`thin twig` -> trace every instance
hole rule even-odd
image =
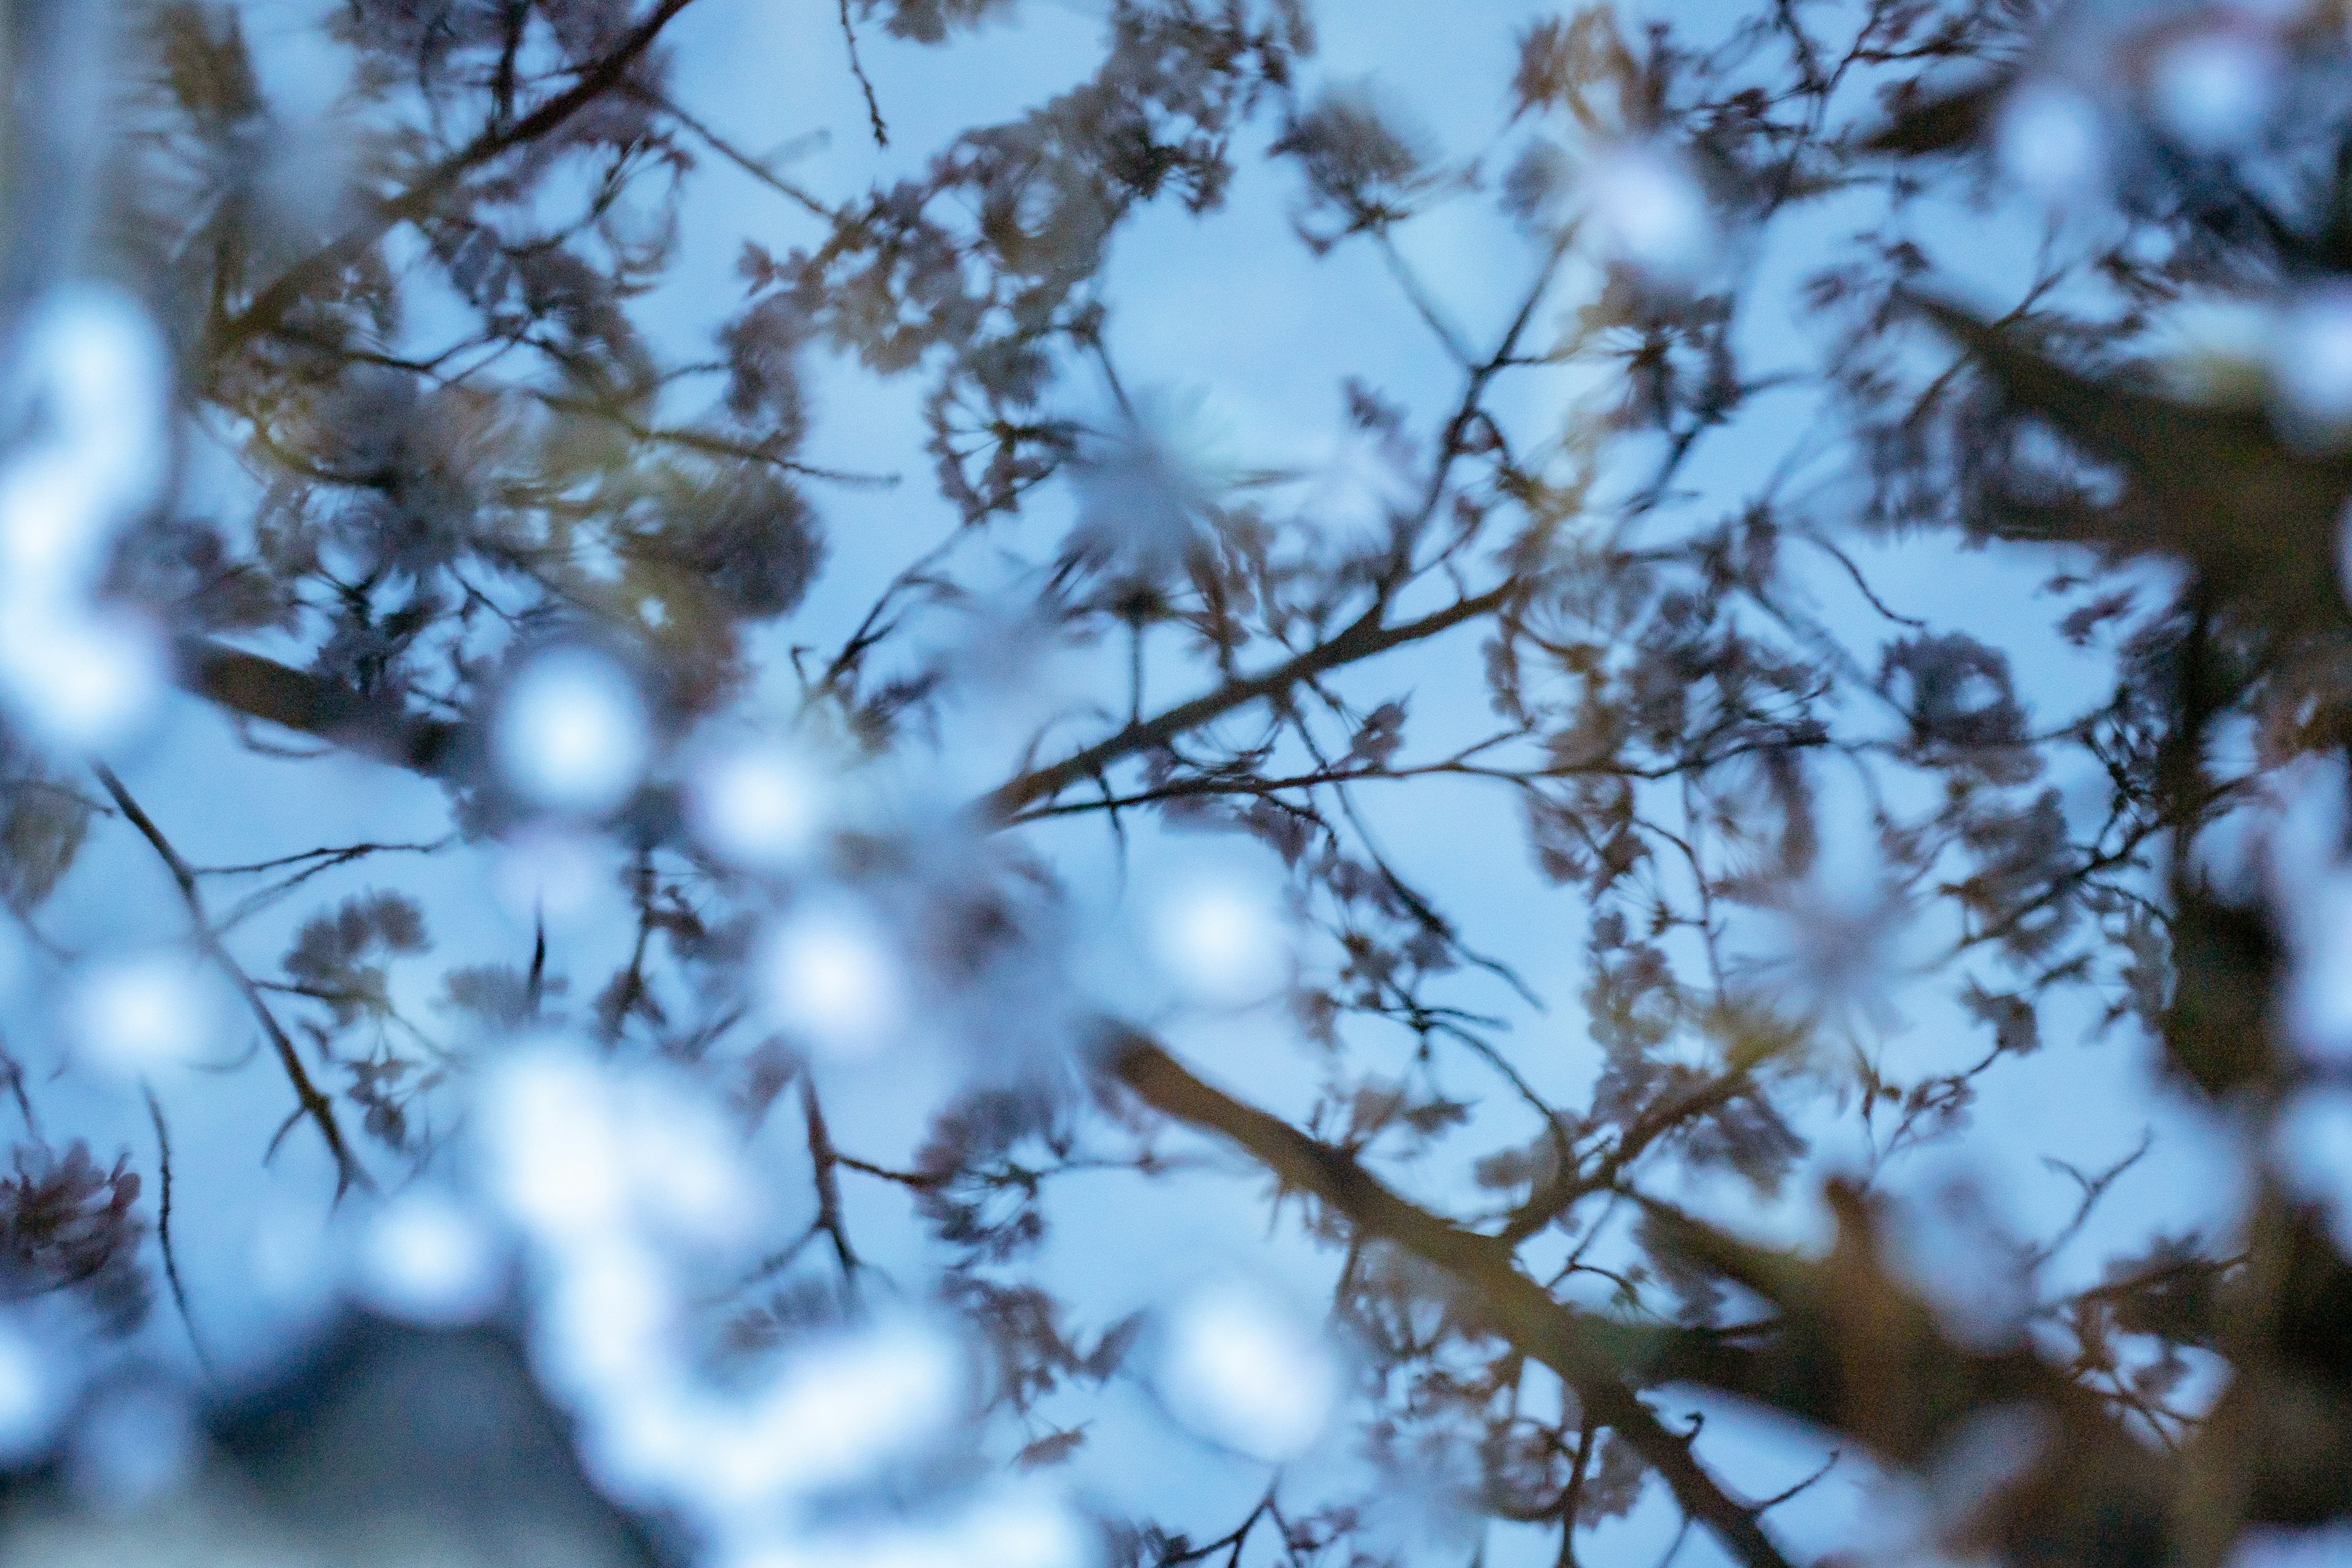
[[[194,938],[205,952],[232,980],[267,1036],[299,1102],[293,1120],[308,1117],[317,1127],[338,1167],[337,1199],[355,1184],[371,1191],[374,1184],[350,1147],[335,1116],[331,1100],[314,1085],[293,1043],[269,1008],[258,986],[226,946],[208,921],[194,872],[109,767],[94,761],[92,770],[127,818],[142,834],[172,875],[193,920]]]
[[[846,44],[851,70],[863,93],[872,134],[877,148],[887,148],[888,144],[887,130],[880,110],[874,88],[862,64],[855,27],[851,17],[848,0],[840,0],[839,10],[840,26]]]
[[[159,1190],[157,1235],[167,1283],[196,1360],[208,1377],[215,1374],[215,1366],[194,1321],[177,1259],[172,1231],[173,1178],[170,1136],[160,1101],[151,1087],[142,1085],[158,1143]]]

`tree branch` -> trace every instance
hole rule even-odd
[[[1055,763],[1026,772],[1005,783],[969,808],[971,815],[1002,826],[1021,810],[1098,773],[1115,762],[1163,744],[1183,733],[1261,700],[1275,697],[1322,673],[1435,635],[1462,623],[1495,611],[1524,587],[1514,578],[1412,622],[1383,626],[1377,606],[1331,639],[1258,675],[1241,678],[1139,722],[1129,724],[1112,735]]]
[[[221,324],[208,347],[217,356],[277,329],[302,300],[345,270],[398,225],[423,217],[471,172],[508,153],[553,132],[586,106],[615,86],[668,24],[692,0],[663,0],[612,51],[584,69],[572,86],[510,124],[494,124],[398,194],[375,201],[366,216],[325,247],[295,264],[256,294],[240,315]]]
[[[349,1145],[336,1118],[331,1100],[314,1085],[292,1041],[270,1010],[257,985],[223,942],[209,922],[194,870],[110,768],[93,762],[92,770],[127,819],[140,831],[170,871],[193,920],[194,939],[206,955],[232,980],[265,1033],[296,1096],[300,1114],[314,1122],[337,1164],[337,1197],[355,1184],[371,1191],[374,1185]]]
[[[1687,1514],[1704,1523],[1731,1554],[1748,1568],[1792,1568],[1756,1520],[1756,1508],[1733,1497],[1699,1464],[1685,1439],[1670,1431],[1625,1383],[1588,1316],[1560,1303],[1517,1268],[1508,1245],[1457,1226],[1398,1196],[1346,1152],[1312,1139],[1275,1116],[1237,1100],[1192,1075],[1160,1047],[1132,1029],[1114,1025],[1108,1066],[1123,1084],[1160,1112],[1235,1142],[1287,1185],[1310,1194],[1349,1219],[1358,1231],[1403,1247],[1472,1287],[1478,1308],[1496,1332],[1568,1383],[1591,1419],[1616,1430],[1666,1482]]]

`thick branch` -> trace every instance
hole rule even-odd
[[[973,807],[974,814],[1000,825],[1024,808],[1097,773],[1114,763],[1167,743],[1176,737],[1261,700],[1275,697],[1325,672],[1435,635],[1497,609],[1520,589],[1515,581],[1507,581],[1485,593],[1465,599],[1420,619],[1393,626],[1382,625],[1376,608],[1330,639],[1259,675],[1241,678],[1144,721],[1128,725],[1112,735],[1055,763],[1023,773],[998,787]]]
[[[361,691],[337,681],[207,639],[185,639],[178,651],[182,684],[190,691],[237,715],[268,722],[350,748],[431,776],[444,775],[455,762],[460,731],[455,723],[409,712],[392,697]]]
[[[1686,1439],[1668,1430],[1624,1382],[1613,1359],[1601,1346],[1603,1325],[1559,1302],[1517,1268],[1508,1245],[1461,1227],[1414,1205],[1390,1190],[1349,1154],[1308,1137],[1281,1120],[1234,1098],[1195,1077],[1154,1043],[1131,1030],[1116,1026],[1109,1068],[1137,1095],[1161,1113],[1235,1142],[1289,1186],[1310,1194],[1348,1218],[1360,1235],[1381,1238],[1435,1264],[1473,1289],[1480,1313],[1517,1349],[1552,1370],[1575,1391],[1589,1417],[1617,1431],[1667,1483],[1685,1510],[1706,1525],[1747,1568],[1790,1568],[1787,1559],[1758,1523],[1756,1508],[1733,1497],[1697,1462]]]

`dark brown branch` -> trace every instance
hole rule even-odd
[[[1053,798],[1062,790],[1095,775],[1116,762],[1161,745],[1188,731],[1259,700],[1280,696],[1293,687],[1323,673],[1431,637],[1499,608],[1522,589],[1515,580],[1507,582],[1414,621],[1391,626],[1382,624],[1378,606],[1329,640],[1258,675],[1241,678],[1119,731],[1053,764],[1026,772],[999,786],[971,808],[972,814],[1001,825],[1032,804]]]
[[[888,141],[887,132],[872,83],[863,66],[855,28],[850,13],[849,0],[839,0],[839,22],[846,46],[851,70],[862,92],[869,119],[869,127],[877,148],[887,148]]]
[[[178,649],[182,685],[188,690],[245,718],[262,721],[355,750],[431,776],[444,776],[455,763],[461,730],[457,724],[411,712],[389,695],[362,692],[327,678],[206,639],[189,638]]]
[[[1235,1142],[1286,1185],[1312,1194],[1348,1219],[1359,1233],[1399,1246],[1454,1276],[1474,1290],[1479,1310],[1493,1329],[1525,1354],[1549,1367],[1574,1390],[1591,1418],[1617,1431],[1666,1482],[1687,1514],[1702,1521],[1733,1556],[1749,1568],[1791,1568],[1788,1560],[1758,1523],[1754,1507],[1733,1497],[1700,1465],[1685,1438],[1668,1430],[1624,1381],[1588,1316],[1560,1303],[1518,1269],[1508,1245],[1457,1226],[1403,1199],[1366,1171],[1352,1155],[1310,1138],[1287,1123],[1199,1079],[1154,1043],[1130,1029],[1115,1026],[1108,1066],[1121,1082],[1160,1112]]]
[[[585,68],[572,85],[510,124],[496,123],[395,195],[375,201],[367,215],[331,243],[294,265],[257,293],[241,314],[219,326],[209,347],[217,355],[276,330],[299,303],[347,269],[400,224],[423,218],[476,169],[558,130],[579,111],[620,83],[628,70],[691,0],[662,0],[612,51]]]
[[[169,1132],[160,1102],[151,1088],[145,1089],[145,1100],[158,1143],[159,1197],[157,1214],[157,1237],[168,1287],[196,1359],[209,1375],[214,1369],[193,1317],[179,1267],[172,1230],[173,1176]]]

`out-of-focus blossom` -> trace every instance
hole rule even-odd
[[[354,1283],[361,1299],[378,1312],[430,1327],[480,1321],[497,1309],[506,1283],[508,1263],[499,1238],[482,1218],[446,1193],[427,1187],[401,1194],[374,1216],[362,1237]]]
[[[1153,389],[1140,393],[1112,430],[1084,446],[1069,469],[1076,493],[1077,515],[1064,549],[1066,559],[1121,575],[1154,581],[1180,569],[1214,524],[1221,500],[1240,471],[1228,457],[1226,434],[1210,414],[1206,392]]]
[[[2339,1245],[2352,1250],[2352,1090],[2333,1088],[2305,1090],[2287,1104],[2274,1128],[2273,1155],[2284,1180],[2304,1197],[2325,1205]]]
[[[2020,85],[2004,99],[1993,126],[1993,148],[2000,168],[2007,177],[2044,200],[2054,203],[2074,200],[2102,185],[2109,172],[2110,151],[2107,128],[2095,105],[2083,92],[2063,83],[2034,79]]]
[[[493,751],[502,776],[525,800],[546,809],[594,816],[623,805],[643,778],[652,750],[644,698],[627,673],[610,658],[581,647],[561,647],[536,654],[524,665],[502,697],[493,731]]]
[[[801,1348],[772,1384],[739,1404],[713,1405],[706,1451],[698,1458],[702,1483],[716,1496],[745,1508],[783,1497],[824,1491],[872,1475],[885,1464],[934,1440],[957,1413],[963,1391],[960,1360],[940,1336],[909,1324],[890,1324]]]
[[[2147,80],[2150,108],[2159,127],[2185,147],[2196,153],[2218,153],[2250,141],[2260,132],[2277,98],[2283,64],[2277,46],[2264,35],[2247,26],[2200,27],[2168,39],[2158,48],[2150,63]]]
[[[852,1059],[872,1056],[897,1040],[910,1022],[911,1003],[906,962],[875,920],[852,908],[820,907],[790,913],[774,927],[754,955],[756,983],[770,1021],[830,1058]]]
[[[773,873],[804,865],[818,846],[830,815],[829,783],[819,764],[801,749],[780,742],[767,741],[728,747],[704,759],[689,774],[686,799],[690,826],[699,839],[724,860],[747,870]]]
[[[568,1237],[541,1252],[542,1278],[533,1300],[532,1349],[535,1368],[552,1392],[599,1420],[597,1449],[609,1455],[665,1429],[656,1402],[683,1375],[676,1343],[680,1306],[662,1257],[640,1237],[624,1229],[605,1236]]]
[[[489,1075],[479,1108],[492,1194],[518,1223],[542,1238],[611,1237],[644,1226],[671,1243],[708,1247],[731,1240],[758,1211],[753,1194],[730,1150],[731,1134],[715,1110],[667,1079],[651,1072],[612,1074],[554,1042],[524,1047]]]
[[[1191,999],[1214,1007],[1244,1007],[1266,1001],[1280,991],[1291,977],[1291,944],[1275,890],[1238,876],[1200,879],[1172,889],[1155,909],[1151,930],[1154,958]]]
[[[1587,218],[1604,253],[1654,276],[1667,279],[1689,272],[1702,261],[1715,232],[1705,193],[1682,160],[1666,150],[1640,143],[1610,148],[1593,162],[1586,175]]]
[[[193,955],[173,950],[93,960],[77,973],[63,1003],[68,1036],[79,1055],[110,1072],[131,1077],[198,1059],[213,1042],[221,1022],[219,994]]]
[[[111,290],[80,286],[58,292],[35,311],[15,348],[18,372],[0,401],[0,414],[31,432],[17,448],[0,454],[0,689],[21,722],[56,744],[99,746],[121,738],[152,709],[162,689],[165,663],[154,630],[121,611],[102,609],[96,595],[117,535],[153,499],[167,468],[167,359],[155,330],[136,304]]]
[[[1350,425],[1300,466],[1300,510],[1305,521],[1335,546],[1352,552],[1386,546],[1392,517],[1410,510],[1419,500],[1408,463],[1401,462],[1396,442],[1381,432]]]
[[[1171,1413],[1194,1434],[1251,1457],[1276,1462],[1295,1457],[1311,1446],[1327,1426],[1343,1390],[1338,1356],[1321,1336],[1257,1289],[1232,1282],[1201,1288],[1172,1308],[1159,1368],[1159,1388]]]
[[[2338,283],[2310,289],[2289,303],[2279,314],[2269,357],[2272,389],[2281,425],[2290,437],[2334,443],[2352,428],[2352,285]]]
[[[584,1464],[615,1500],[683,1521],[719,1563],[813,1561],[858,1563],[866,1540],[810,1536],[810,1502],[822,1494],[866,1482],[936,1441],[964,1407],[968,1375],[953,1344],[919,1322],[887,1320],[802,1344],[769,1379],[717,1384],[699,1370],[681,1331],[680,1243],[725,1254],[724,1235],[752,1205],[723,1127],[679,1085],[615,1070],[552,1042],[521,1047],[491,1076],[477,1125],[492,1194],[526,1242],[532,1357],[542,1379],[576,1418]],[[1076,1539],[1066,1520],[989,1515],[984,1509],[950,1533],[969,1550],[942,1545],[942,1563],[999,1563],[1005,1568],[1076,1568],[1076,1554],[1041,1544]],[[914,1530],[890,1535],[903,1543],[930,1539]],[[877,1564],[913,1560],[883,1554]]]

